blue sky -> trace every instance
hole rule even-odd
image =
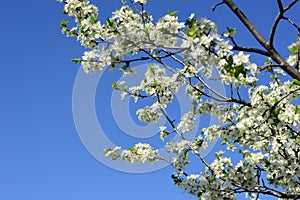
[[[141,174],[124,173],[110,168],[104,165],[92,156],[83,145],[76,130],[72,110],[72,92],[79,66],[70,62],[72,58],[81,56],[83,50],[74,39],[67,38],[60,33],[59,26],[60,20],[66,17],[62,15],[62,5],[53,0],[42,1],[38,0],[32,0],[20,1],[3,1],[0,14],[1,24],[0,40],[1,44],[0,55],[1,59],[0,88],[1,93],[0,104],[0,160],[0,199],[15,200],[91,200],[108,199],[112,200],[127,199],[134,200],[171,199],[175,200],[194,199],[174,186],[170,177],[172,170],[168,167],[151,173]],[[220,6],[214,14],[209,8],[218,1],[197,0],[161,0],[159,4],[149,0],[148,8],[156,18],[170,10],[180,10],[179,14],[182,19],[188,17],[191,12],[195,12],[197,17],[208,17],[215,20],[220,26],[220,30],[224,30],[226,26],[237,27],[239,41],[243,44],[256,45],[247,32],[238,22],[225,6]],[[276,1],[263,1],[253,0],[251,4],[236,0],[255,23],[263,34],[268,34],[272,19],[278,10],[267,4]],[[96,0],[94,1],[100,8],[100,19],[105,20],[120,4],[119,0]],[[113,130],[112,140],[122,145],[133,138],[117,130],[114,123],[103,121],[109,129]],[[281,48],[285,46],[295,33],[288,28],[279,34],[285,38],[275,45]],[[100,96],[96,96],[96,108],[98,119],[104,119],[100,116],[109,116],[109,111],[101,110],[101,104],[106,102]],[[110,83],[101,91],[98,87],[97,92],[109,91]],[[296,13],[296,8],[291,13]],[[142,140],[147,142],[147,138]]]

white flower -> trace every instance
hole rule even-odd
[[[137,2],[142,4],[146,4],[147,2],[147,0],[134,0],[134,2]]]
[[[194,113],[191,111],[183,115],[179,124],[177,125],[177,129],[181,131],[183,133],[188,131],[192,131],[195,126],[196,126],[194,120],[195,122],[196,117]]]
[[[239,66],[239,65],[247,63],[249,60],[249,55],[244,55],[244,54],[241,50],[238,54],[233,56],[233,60],[235,64],[235,65]]]
[[[199,174],[189,174],[191,175],[187,176],[187,179],[193,181],[197,180],[200,176]]]
[[[189,19],[193,19],[195,16],[194,12],[193,14],[192,12],[189,17]]]

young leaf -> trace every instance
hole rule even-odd
[[[178,10],[176,10],[172,12],[169,10],[168,11],[168,15],[173,16],[175,16],[178,12]]]
[[[72,62],[75,64],[83,62],[82,61],[82,59],[80,58],[76,58],[72,59]]]
[[[62,20],[60,24],[60,29],[62,29],[66,27],[67,27],[68,22],[64,20]]]
[[[112,84],[112,89],[117,89],[118,87],[118,85],[116,81],[115,80]]]

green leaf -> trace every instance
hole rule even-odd
[[[69,13],[64,9],[63,10],[63,14],[65,14],[65,15]]]
[[[298,106],[295,106],[295,113],[298,114],[300,113],[300,105],[296,105]]]
[[[291,45],[287,48],[291,51],[292,55],[293,53],[297,53],[298,50],[296,45],[292,44],[294,45]]]
[[[225,186],[227,187],[223,188],[223,190],[228,191],[230,188],[230,186]]]
[[[171,177],[175,185],[177,185],[181,183],[182,181],[183,180],[179,177],[177,176],[179,175],[176,175],[172,174]]]
[[[107,28],[108,27],[113,27],[114,25],[114,20],[109,18],[106,20],[107,25],[106,23]]]
[[[214,154],[215,158],[219,159],[219,155],[220,154],[216,153]]]
[[[105,148],[104,151],[105,154],[112,149],[108,148]]]
[[[178,12],[178,10],[176,10],[172,12],[169,10],[168,11],[168,15],[173,16],[175,16]]]
[[[227,31],[231,33],[234,33],[236,30],[236,28],[231,28],[227,27]]]
[[[236,169],[238,170],[236,171],[241,173],[243,171],[242,168],[243,167],[239,167]]]
[[[190,28],[192,28],[196,26],[196,19],[194,16],[192,19],[186,20],[185,25],[189,27]]]
[[[198,31],[198,27],[192,27],[194,28],[190,28],[187,32],[187,35],[194,38],[194,36],[195,38]]]
[[[276,109],[272,111],[273,116],[278,117],[278,116],[280,112],[280,110],[278,109]]]
[[[118,87],[118,85],[116,81],[115,80],[112,84],[112,89],[117,89]]]
[[[238,78],[240,73],[243,73],[245,75],[244,64],[242,64],[238,66],[234,66],[233,63],[233,59],[232,55],[229,55],[227,58],[227,65],[223,68],[229,73],[236,78]]]
[[[251,154],[250,152],[245,152],[244,155],[244,157],[248,157],[252,155]]]
[[[72,59],[72,62],[75,64],[83,62],[82,61],[82,59],[80,58],[76,58]]]
[[[240,73],[244,72],[244,65],[243,64],[235,67],[234,66],[234,70],[233,74],[235,78],[238,78]]]
[[[233,65],[232,67],[233,63],[233,59],[232,55],[229,55],[227,58],[227,64],[224,68],[225,70],[231,74],[233,73]]]
[[[249,156],[252,154],[250,152],[246,151],[245,152],[241,150],[238,151],[244,158]]]
[[[228,143],[227,139],[224,139],[221,143],[221,145],[224,145]]]
[[[271,77],[269,78],[276,79],[278,78],[278,74],[273,74],[269,76]]]
[[[125,64],[121,69],[124,71],[126,71],[129,67],[129,63],[127,61]]]
[[[113,155],[112,155],[111,159],[114,160],[116,160],[118,157],[119,156],[115,154]]]
[[[97,23],[98,19],[98,15],[94,16],[90,16],[89,20],[90,20],[91,23]]]
[[[263,64],[268,65],[272,64],[271,63],[271,59],[268,57],[267,56],[265,63]]]
[[[292,83],[293,85],[300,86],[300,81],[299,81],[296,79],[294,79]]]
[[[131,147],[129,150],[132,152],[130,153],[136,154],[137,152],[137,150],[135,146]]]
[[[227,58],[227,63],[226,67],[227,67],[231,68],[233,64],[233,59],[232,55],[229,55]]]
[[[265,167],[269,167],[271,165],[270,161],[264,158],[263,160]]]
[[[60,24],[60,29],[62,29],[66,27],[67,27],[68,22],[64,20],[62,20]]]

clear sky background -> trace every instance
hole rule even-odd
[[[74,39],[67,38],[60,33],[59,24],[61,19],[67,18],[62,13],[62,5],[53,0],[42,1],[38,0],[1,1],[0,24],[0,56],[1,60],[0,85],[0,185],[0,200],[100,200],[104,199],[115,200],[123,199],[134,200],[173,199],[171,200],[194,199],[174,186],[170,177],[172,169],[168,167],[155,172],[143,174],[133,174],[116,171],[102,164],[89,153],[81,142],[74,124],[72,112],[72,92],[73,86],[79,66],[70,62],[72,58],[81,56],[83,50]],[[191,12],[195,12],[197,17],[207,17],[216,21],[221,30],[225,30],[226,26],[237,27],[238,43],[256,45],[247,32],[225,6],[219,7],[214,14],[211,10],[212,5],[220,1],[194,0],[149,0],[148,9],[156,18],[170,10],[180,10],[179,15],[182,20],[188,17]],[[268,35],[272,20],[277,12],[275,0],[263,1],[255,0],[249,1],[235,0],[264,35]],[[109,17],[111,12],[120,6],[120,0],[93,0],[100,8],[100,17],[102,21]],[[276,45],[286,53],[284,47],[292,41],[296,33],[291,29],[285,29],[277,35],[282,38]],[[296,22],[299,22],[299,6],[291,11],[291,15],[298,15]],[[114,131],[115,137],[124,138],[121,131]],[[113,123],[108,125],[113,130],[117,130]],[[99,109],[97,115],[106,116]],[[101,97],[98,102],[100,109]],[[124,139],[122,144],[128,140]]]

